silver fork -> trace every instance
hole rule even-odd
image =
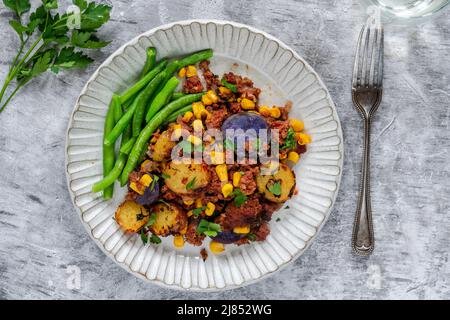
[[[381,102],[382,94],[383,66],[383,29],[379,19],[375,16],[370,16],[361,30],[356,51],[352,81],[352,100],[355,107],[360,114],[364,122],[364,138],[363,155],[360,191],[354,224],[353,228],[352,247],[356,254],[366,256],[371,254],[374,248],[374,236],[372,218],[370,194],[370,142],[371,120]]]

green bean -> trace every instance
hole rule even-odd
[[[167,59],[162,59],[155,67],[155,68],[148,73],[142,78],[129,88],[120,96],[120,100],[122,104],[124,103],[132,97],[137,93],[144,87],[159,73],[166,67],[167,63]]]
[[[171,97],[170,100],[171,101],[177,100],[178,99],[186,95],[186,93],[180,92],[174,92]]]
[[[138,163],[140,157],[145,150],[146,145],[154,131],[163,124],[166,118],[171,114],[183,107],[188,103],[191,103],[201,98],[202,94],[192,94],[185,97],[179,99],[170,103],[163,109],[156,114],[147,124],[138,136],[136,141],[129,155],[128,160],[122,172],[120,180],[123,187],[127,183],[129,174],[132,172]],[[184,103],[180,103],[181,99]]]
[[[136,110],[133,117],[132,123],[132,127],[133,137],[138,136],[142,128],[142,124],[145,116],[145,113],[148,102],[155,91],[159,86],[162,82],[165,77],[165,71],[159,73],[156,77],[152,79],[144,90],[140,93],[136,99],[137,101],[137,105]]]
[[[155,66],[156,62],[156,48],[152,47],[148,47],[146,51],[146,61],[143,69],[141,74],[141,78],[143,77]]]
[[[113,94],[112,98],[112,102],[114,105],[114,119],[115,123],[117,123],[123,115],[123,111],[122,106],[120,102],[120,98],[118,95],[114,94]]]
[[[113,168],[114,164],[115,154],[114,145],[108,146],[103,144],[103,176],[106,177],[110,172]],[[114,99],[112,99],[108,110],[106,116],[104,127],[104,139],[111,132],[113,128],[115,123],[114,115],[115,107],[116,109]],[[113,187],[109,187],[103,191],[103,199],[111,199],[113,194]]]
[[[184,67],[189,65],[193,65],[204,60],[208,60],[209,59],[213,56],[213,52],[212,49],[207,49],[205,50],[199,51],[181,59],[179,62],[179,67],[180,69]]]
[[[191,103],[186,106],[176,111],[170,115],[169,116],[165,122],[165,124],[167,124],[173,122],[177,120],[178,116],[182,115],[189,111],[192,111],[192,103]]]
[[[121,154],[125,154],[128,155],[132,148],[136,140],[136,137],[131,137],[126,143],[121,145],[120,152]]]
[[[98,192],[102,190],[106,190],[104,192],[109,189],[113,189],[114,185],[114,181],[119,177],[126,163],[128,158],[128,154],[121,152],[112,169],[102,180],[94,184],[92,188],[92,192]],[[122,138],[121,145],[121,149],[130,142],[131,130],[131,126],[127,126],[129,127],[124,131]]]
[[[104,138],[104,143],[106,146],[110,146],[114,144],[117,139],[130,123],[132,119],[134,113],[137,107],[138,98],[136,98],[131,106],[120,119],[116,124],[109,134]]]
[[[150,119],[165,105],[172,94],[178,85],[179,81],[176,77],[172,76],[167,82],[158,94],[156,95],[151,104],[145,118],[146,122],[149,122]]]

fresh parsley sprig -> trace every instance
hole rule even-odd
[[[210,222],[204,219],[202,219],[199,223],[197,227],[196,232],[199,234],[203,234],[210,237],[214,237],[218,235],[219,232],[221,232],[221,228],[220,225],[212,222]]]
[[[49,70],[57,74],[61,69],[84,68],[94,60],[78,49],[99,49],[109,44],[109,42],[101,41],[96,34],[97,30],[110,19],[110,12],[113,7],[103,4],[98,4],[84,0],[73,0],[73,4],[79,8],[79,13],[69,12],[62,14],[57,13],[58,5],[58,0],[42,0],[42,4],[34,11],[30,13],[28,19],[23,16],[31,10],[30,0],[3,0],[4,5],[13,11],[16,16],[8,22],[20,39],[20,45],[11,65],[0,91],[0,113],[2,112],[17,92],[31,80]],[[7,96],[7,90],[10,86],[14,87]]]

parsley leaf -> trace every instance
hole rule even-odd
[[[81,9],[79,10],[83,10],[86,9],[88,4],[86,0],[74,0],[72,1],[74,5],[78,6]]]
[[[199,223],[197,227],[196,231],[198,234],[202,234],[206,235],[210,237],[214,237],[217,236],[218,233],[221,232],[221,228],[219,224],[213,223],[208,221],[204,219],[202,219]]]
[[[86,8],[82,11],[80,29],[84,31],[92,31],[97,29],[109,20],[110,16],[111,7],[107,5],[101,4],[96,5],[94,2],[90,2]]]
[[[239,207],[246,202],[247,198],[247,196],[243,193],[242,192],[239,188],[235,188],[232,194],[233,195],[235,196],[234,201],[234,205],[237,207]]]
[[[202,211],[206,210],[206,207],[204,206],[201,207],[193,209],[192,213],[194,214],[192,215],[198,216],[200,215]]]
[[[246,234],[248,235],[246,236],[249,241],[256,241],[256,235],[252,233],[248,233],[250,234]]]
[[[277,222],[281,221],[281,218],[277,218],[276,221]]]
[[[152,234],[149,240],[151,241],[149,242],[155,244],[159,244],[163,241],[157,236],[158,235]]]
[[[275,181],[271,184],[267,183],[267,188],[270,192],[276,196],[280,196],[281,194],[281,182],[279,181]]]
[[[154,190],[155,186],[159,179],[159,177],[155,175],[153,175],[153,179],[150,186],[150,190]]]
[[[31,6],[29,0],[3,0],[4,5],[14,11],[19,17],[24,13],[30,10]]]
[[[155,222],[157,217],[156,213],[152,213],[150,216],[149,220],[148,221],[145,225],[144,227],[148,227],[152,226]]]
[[[57,0],[42,0],[43,3],[46,9],[50,10],[53,9],[57,9],[58,7],[58,5]]]
[[[171,176],[167,174],[163,173],[162,172],[161,177],[164,179],[169,179]]]
[[[104,41],[100,41],[93,33],[89,32],[82,32],[78,30],[73,30],[72,33],[71,39],[71,43],[75,46],[81,48],[87,48],[96,49],[104,47],[110,43],[111,42]]]
[[[148,237],[146,233],[144,232],[144,228],[142,228],[140,234],[141,239],[144,244],[147,244],[148,242]]]
[[[191,190],[195,188],[195,184],[196,178],[195,176],[191,181],[186,184],[186,190]]]
[[[75,51],[74,47],[64,47],[60,52],[58,56],[55,60],[54,65],[55,67],[68,69],[71,68],[81,68],[85,67],[90,64],[93,60],[89,57],[80,52]]]
[[[229,83],[224,77],[221,81],[222,85],[230,90],[234,93],[238,92],[237,91],[237,86],[234,84]]]
[[[289,127],[286,139],[284,143],[281,147],[280,149],[283,150],[287,149],[291,149],[295,148],[296,144],[295,137],[295,133],[293,129]]]

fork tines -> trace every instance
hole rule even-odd
[[[368,18],[360,33],[357,46],[353,71],[352,84],[352,89],[363,88],[382,88],[383,72],[383,29],[379,17],[375,15]]]

